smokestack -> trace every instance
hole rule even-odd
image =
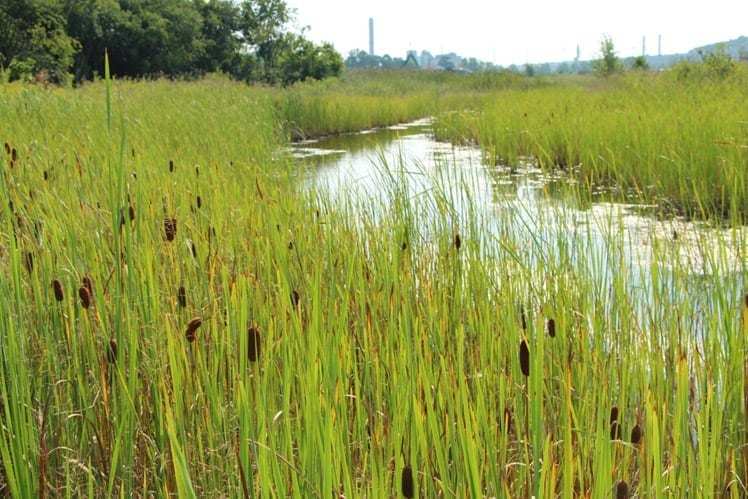
[[[373,56],[374,54],[374,19],[370,17],[369,22],[369,54]]]
[[[662,56],[662,35],[658,35],[658,56]]]
[[[646,56],[646,36],[644,36],[642,40],[642,56]]]

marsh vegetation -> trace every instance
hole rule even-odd
[[[10,84],[0,87],[0,194],[0,488],[14,497],[331,497],[744,497],[748,475],[748,295],[746,234],[748,143],[744,68],[718,79],[699,66],[667,73],[553,80],[497,75],[369,73],[278,89],[249,87],[215,77],[191,83],[104,81],[69,89]],[[373,166],[363,190],[356,174],[336,184],[314,181],[320,170],[338,165],[294,158],[289,141],[315,138],[307,147],[365,153]],[[322,138],[426,118],[431,122],[341,139]],[[643,204],[650,208],[632,236],[630,212]],[[398,153],[406,140],[426,144],[415,157]],[[647,258],[631,257],[643,245]]]

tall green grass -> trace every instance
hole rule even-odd
[[[528,90],[509,90],[497,92],[478,111],[446,113],[440,116],[436,125],[437,135],[446,140],[478,142],[493,161],[514,166],[520,157],[533,157],[542,167],[567,170],[592,188],[601,186],[613,188],[619,197],[627,196],[657,203],[668,211],[704,218],[716,217],[743,220],[748,212],[748,111],[744,105],[748,78],[745,67],[726,80],[680,80],[675,72],[658,75],[631,75],[592,85],[588,82],[583,86],[566,83]]]
[[[693,276],[674,259],[684,241],[652,244],[655,255],[643,279],[633,284],[621,234],[611,233],[596,251],[589,234],[569,221],[565,231],[539,222],[540,231],[529,235],[516,212],[501,212],[496,233],[473,210],[455,211],[439,188],[412,199],[404,185],[410,165],[385,165],[391,172],[384,199],[335,199],[327,192],[302,188],[296,166],[280,153],[285,134],[277,114],[277,96],[218,81],[196,83],[122,83],[93,85],[74,91],[6,87],[0,100],[0,138],[18,153],[3,156],[0,213],[0,484],[11,496],[286,497],[395,497],[404,493],[404,469],[411,468],[415,497],[610,497],[622,481],[640,497],[743,497],[748,470],[746,447],[746,274],[723,276],[727,249],[746,253],[745,243],[722,239],[704,276]],[[618,407],[621,439],[611,440],[610,412]],[[64,295],[58,302],[52,282],[59,279]],[[92,306],[83,308],[79,295],[92,294]],[[519,359],[522,342],[527,345],[527,366]],[[643,431],[639,442],[630,442],[636,425]],[[249,355],[258,330],[261,346]]]

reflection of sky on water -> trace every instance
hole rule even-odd
[[[685,288],[667,285],[674,279],[687,277],[691,304],[711,307],[708,275],[720,275],[728,296],[740,296],[746,279],[748,240],[748,230],[721,230],[679,220],[659,221],[641,214],[641,206],[601,202],[582,207],[572,191],[575,185],[562,175],[546,175],[527,160],[511,168],[484,166],[479,149],[436,142],[431,136],[427,121],[414,124],[296,144],[291,152],[309,167],[308,184],[329,193],[333,199],[348,201],[359,198],[369,217],[373,206],[389,207],[395,189],[405,189],[416,208],[423,240],[428,242],[430,227],[437,229],[446,212],[450,225],[463,232],[471,215],[483,232],[480,237],[490,255],[492,247],[514,244],[529,264],[552,260],[569,262],[577,268],[587,269],[603,289],[608,288],[619,273],[625,272],[628,291],[640,295],[645,305],[653,298],[653,268],[658,273],[657,284],[673,290]]]

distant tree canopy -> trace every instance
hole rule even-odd
[[[309,78],[319,79],[339,74],[343,66],[342,57],[328,44],[318,45],[287,29],[293,14],[284,0],[244,0],[240,2],[229,0],[1,0],[0,8],[0,69],[5,69],[12,79],[26,79],[42,74],[51,81],[61,82],[72,77],[78,82],[103,73],[103,54],[108,51],[113,75],[125,77],[193,77],[220,70],[240,80],[285,84]]]

